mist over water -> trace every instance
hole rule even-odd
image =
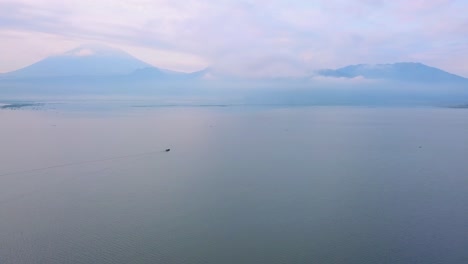
[[[100,108],[88,107],[84,112],[66,104],[45,107],[43,111],[19,110],[0,110],[0,263],[36,263],[226,263],[458,263],[467,263],[468,181],[468,122],[466,109],[419,108],[311,107],[248,107],[242,106],[200,107],[134,107],[113,102]],[[71,165],[23,173],[13,173],[38,168],[52,167],[63,164]]]

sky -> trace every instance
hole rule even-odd
[[[241,76],[302,76],[321,68],[335,68],[353,64],[368,63],[421,62],[468,78],[468,1],[464,0],[258,0],[73,0],[0,0],[0,72],[8,72],[31,64],[48,56],[62,53],[84,43],[100,43],[119,48],[155,66],[175,70],[189,72],[211,67],[219,71]]]

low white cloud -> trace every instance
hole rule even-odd
[[[316,75],[310,78],[310,80],[314,82],[316,82],[328,84],[375,84],[383,82],[382,80],[374,79],[369,79],[362,76],[358,76],[350,78],[340,77],[336,77],[324,76]]]
[[[81,57],[94,55],[94,51],[90,49],[80,49],[76,51],[69,55],[71,55]]]

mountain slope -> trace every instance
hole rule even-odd
[[[352,65],[337,69],[327,69],[318,71],[318,75],[330,77],[345,78],[363,77],[369,79],[380,79],[397,81],[412,82],[443,83],[457,83],[468,82],[468,79],[447,72],[442,70],[419,63],[407,62],[402,62],[403,63],[369,65],[367,64]]]
[[[137,59],[122,51],[108,47],[99,45],[84,45],[59,55],[49,57],[24,68],[11,72],[3,74],[2,77],[13,78],[32,78],[55,77],[84,76],[102,76],[111,75],[128,74],[138,69],[152,67],[152,66],[142,61]]]

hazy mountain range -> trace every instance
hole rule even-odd
[[[31,65],[8,73],[0,74],[0,80],[8,81],[12,81],[16,80],[21,81],[56,81],[58,80],[63,81],[67,80],[76,81],[111,81],[133,80],[151,80],[186,79],[197,75],[157,68],[132,56],[124,51],[100,45],[84,45],[59,55],[51,56],[44,59]]]
[[[318,71],[319,75],[331,77],[354,78],[359,76],[368,79],[379,79],[409,82],[446,83],[467,82],[468,79],[442,70],[419,63],[409,62],[399,62],[401,63],[369,65],[367,64],[352,65],[337,69],[327,69]]]
[[[349,104],[370,105],[393,104],[407,105],[424,104],[440,104],[453,105],[466,104],[468,100],[468,79],[420,63],[406,62],[390,64],[366,65],[368,64],[352,65],[337,69],[327,69],[311,72],[308,76],[285,78],[242,78],[230,76],[209,68],[190,73],[180,72],[155,67],[122,51],[99,45],[84,45],[59,55],[51,56],[29,66],[11,72],[0,74],[0,95],[4,98],[24,98],[34,96],[45,96],[108,95],[137,96],[152,97],[165,102],[185,100],[214,103],[267,104]]]
[[[134,57],[123,51],[100,45],[84,45],[59,55],[51,56],[29,66],[11,72],[0,74],[0,81],[52,81],[56,80],[113,82],[118,81],[160,81],[203,80],[216,75],[209,69],[191,73],[178,72],[155,67]],[[408,82],[433,83],[468,83],[468,79],[420,63],[406,62],[401,63],[370,65],[366,64],[352,65],[337,69],[323,69],[310,74],[310,78],[320,76],[334,78],[354,78],[359,77],[367,79],[375,79]],[[300,80],[308,79],[307,75]],[[295,78],[288,78],[290,82]]]

